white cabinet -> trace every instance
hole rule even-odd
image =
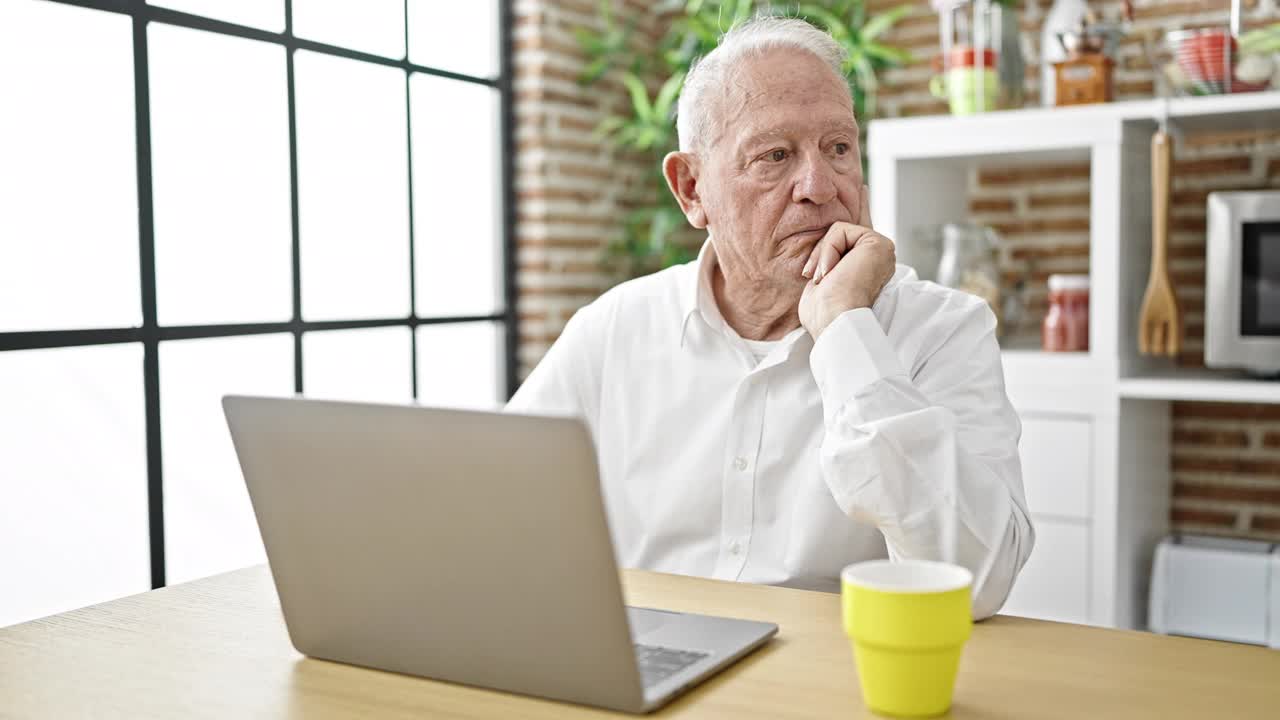
[[[1035,548],[1019,577],[1001,613],[1052,620],[1083,623],[1089,623],[1090,568],[1089,564],[1090,530],[1087,524],[1079,521],[1053,520],[1040,517],[1034,519],[1036,534]]]
[[[1043,412],[1025,407],[1018,407],[1023,430],[1019,448],[1022,463],[1024,488],[1036,533],[1036,541],[1031,556],[1022,570],[1002,613],[1053,620],[1085,623],[1091,621],[1089,610],[1091,563],[1091,504],[1093,476],[1093,425],[1089,416]],[[1036,405],[1028,393],[1022,393],[1020,400]]]
[[[1022,422],[1022,436],[1020,444],[1024,485],[1029,507],[1033,513],[1087,520],[1090,516],[1090,491],[1092,451],[1091,424],[1087,417],[1072,417],[1046,416],[1026,411],[1021,414]]]
[[[1001,613],[1061,621],[1102,624],[1108,621],[1091,613],[1093,575],[1097,569],[1093,555],[1099,456],[1107,450],[1098,446],[1099,402],[1096,360],[1084,353],[1054,354],[1012,352],[1003,355],[1007,391],[1023,425],[1019,448],[1024,489],[1037,540]]]

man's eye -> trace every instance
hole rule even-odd
[[[849,152],[850,148],[848,143],[837,143],[835,146],[835,151],[837,155],[844,155]]]
[[[787,158],[787,151],[780,149],[775,149],[766,155],[767,159],[773,162],[781,162]]]

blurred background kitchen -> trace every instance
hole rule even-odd
[[[1160,539],[1173,532],[1255,542],[1198,547],[1208,557],[1264,556],[1280,538],[1280,383],[1261,377],[1280,370],[1280,360],[1206,362],[1206,335],[1225,321],[1208,317],[1209,192],[1280,189],[1280,5],[1274,0],[1188,2],[1049,0],[818,0],[808,3],[731,0],[362,0],[3,0],[0,20],[0,626],[264,560],[217,399],[230,392],[487,407],[502,403],[543,355],[574,311],[620,281],[692,258],[704,237],[688,229],[662,183],[657,161],[674,146],[673,104],[688,63],[734,21],[767,11],[803,16],[844,44],[877,217],[921,276],[981,294],[999,315],[1012,394],[1025,418],[1024,461],[1041,539],[1009,610],[1040,617],[1148,628],[1152,575]],[[1162,127],[1172,135],[1167,267],[1182,332],[1176,347],[1139,347],[1157,193],[1149,140]],[[1054,145],[1053,134],[1114,121],[1120,135]],[[1209,624],[1162,628],[1256,642],[1253,627],[1222,628]],[[1240,577],[1280,586],[1280,559]],[[1277,324],[1264,305],[1251,318],[1268,338]],[[1158,592],[1200,575],[1170,570]],[[1276,277],[1275,257],[1262,249],[1260,277]]]

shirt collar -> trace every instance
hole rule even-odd
[[[724,319],[716,301],[712,287],[713,273],[718,263],[712,239],[709,235],[693,264],[693,272],[686,274],[680,292],[682,319],[679,342],[683,349],[690,320],[695,314],[699,314],[706,323],[717,331],[738,338],[737,333],[732,330]],[[780,340],[790,349],[795,347],[797,339],[808,336],[804,328],[798,328]]]
[[[696,313],[700,313],[705,321],[717,327],[722,326],[724,322],[715,301],[712,286],[712,275],[718,261],[716,257],[712,241],[709,235],[704,242],[693,265],[693,272],[686,274],[680,293],[682,321],[680,335],[680,346],[683,347],[688,330],[689,321]]]

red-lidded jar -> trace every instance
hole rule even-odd
[[[1089,292],[1089,277],[1085,275],[1051,275],[1048,280],[1049,294],[1049,309],[1042,326],[1042,349],[1048,352],[1082,352],[1088,350]]]

